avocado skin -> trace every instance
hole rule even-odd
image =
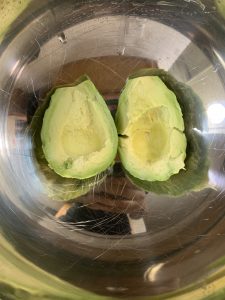
[[[159,76],[169,89],[175,93],[183,114],[185,129],[185,133],[187,140],[187,144],[185,164],[185,170],[181,170],[179,173],[172,176],[166,181],[162,182],[157,181],[153,182],[145,180],[141,180],[133,176],[126,170],[124,171],[133,184],[147,192],[152,192],[159,195],[180,196],[192,191],[199,191],[205,188],[209,188],[208,177],[209,164],[207,142],[204,136],[203,132],[207,130],[207,115],[200,99],[190,87],[178,81],[172,76],[164,70],[151,68],[153,69],[143,69],[133,74],[129,77],[130,79],[143,76]]]
[[[54,87],[46,96],[45,100],[37,109],[33,117],[30,125],[28,129],[28,135],[31,139],[35,167],[42,181],[44,188],[44,192],[47,196],[53,200],[58,201],[69,201],[88,193],[93,186],[102,182],[106,176],[109,170],[107,170],[97,175],[85,180],[81,180],[72,178],[64,178],[57,174],[52,169],[48,167],[48,163],[45,157],[42,147],[41,134],[41,130],[43,122],[43,118],[46,110],[49,106],[52,96],[57,88],[69,86],[68,87],[74,86],[83,82],[90,79],[84,74],[71,84],[59,86]]]
[[[116,118],[116,124],[120,135],[119,142],[119,150],[120,158],[126,170],[132,175],[142,180],[155,181],[167,181],[173,174],[177,174],[180,170],[184,168],[184,162],[186,155],[186,138],[184,132],[184,123],[181,109],[175,95],[163,82],[158,76],[142,76],[128,81],[120,97]]]

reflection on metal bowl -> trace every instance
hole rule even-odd
[[[225,50],[223,8],[221,1],[126,1],[49,1],[26,1],[25,9],[12,25],[5,28],[1,36],[0,59],[0,174],[1,178],[0,225],[1,229],[0,242],[0,296],[4,299],[99,299],[142,296],[157,299],[209,299],[221,294],[224,299],[224,275],[225,227],[224,223],[225,203],[224,159],[225,141],[224,107],[225,103]],[[178,80],[190,86],[202,101],[204,108],[208,113],[208,128],[202,133],[209,152],[209,188],[196,192],[190,192],[180,197],[172,197],[146,193],[132,184],[125,176],[118,159],[105,180],[85,195],[67,203],[48,198],[45,192],[46,180],[36,169],[32,143],[27,130],[37,108],[44,100],[47,92],[56,85],[70,83],[85,73],[90,76],[98,89],[104,96],[111,111],[115,112],[118,96],[128,76],[136,70],[150,67],[157,67],[166,70]]]

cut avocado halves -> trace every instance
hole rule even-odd
[[[121,136],[119,150],[121,160],[125,168],[132,175],[142,180],[155,181],[164,181],[184,168],[184,160],[186,156],[186,138],[184,132],[184,124],[181,110],[174,93],[170,91],[159,77],[155,76],[142,76],[128,81],[120,97],[116,119],[118,131]]]
[[[119,135],[119,154],[126,173],[132,182],[146,191],[154,192],[159,194],[180,195],[188,191],[199,190],[208,184],[208,170],[207,147],[201,132],[202,132],[205,120],[205,113],[201,101],[190,88],[183,84],[178,82],[165,71],[157,69],[144,69],[133,75],[129,78],[123,91],[119,99],[118,109],[116,115],[116,124]]]
[[[51,98],[50,105],[45,113],[41,133],[42,147],[47,161],[49,165],[55,172],[63,177],[70,178],[85,179],[96,175],[106,170],[112,163],[116,155],[118,140],[116,128],[110,112],[104,100],[90,80],[86,80],[75,86],[57,88]]]
[[[33,141],[35,156],[37,160],[37,167],[43,178],[42,181],[44,183],[48,196],[54,200],[67,201],[85,194],[96,184],[102,182],[106,175],[110,166],[113,162],[117,149],[117,145],[118,139],[116,129],[111,115],[103,99],[87,76],[83,76],[74,83],[70,85],[56,87],[49,93],[46,100],[37,110],[32,120],[30,131]]]

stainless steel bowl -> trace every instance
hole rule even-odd
[[[152,299],[224,299],[225,276],[225,191],[224,161],[225,147],[225,5],[224,0],[117,1],[72,1],[45,0],[41,1],[4,1],[0,15],[3,23],[0,50],[0,227],[0,298],[5,299],[95,299],[146,297]],[[45,193],[46,179],[37,171],[31,138],[27,130],[38,105],[44,101],[46,93],[57,84],[71,83],[81,74],[87,73],[104,96],[110,109],[114,112],[118,97],[128,75],[142,67],[155,67],[162,68],[193,89],[201,99],[208,116],[208,128],[201,133],[207,144],[210,162],[208,187],[196,192],[191,191],[180,197],[159,196],[152,193],[146,193],[133,186],[125,177],[118,162],[103,184],[86,195],[66,204],[49,199]]]

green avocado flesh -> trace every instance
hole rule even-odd
[[[194,191],[199,191],[206,188],[210,188],[208,177],[209,164],[207,143],[202,132],[207,131],[207,118],[205,110],[200,99],[191,88],[183,83],[179,82],[167,72],[160,69],[151,68],[147,69],[142,69],[130,76],[126,86],[120,98],[119,108],[116,117],[116,123],[120,134],[122,135],[119,142],[119,150],[121,156],[121,142],[126,141],[125,146],[122,150],[124,154],[128,152],[133,155],[134,151],[127,149],[126,146],[129,139],[129,133],[125,130],[130,129],[129,125],[130,115],[126,114],[130,110],[129,106],[125,108],[126,90],[132,84],[132,80],[141,77],[159,77],[168,89],[172,102],[176,99],[179,105],[175,104],[166,107],[154,114],[154,119],[156,124],[160,124],[154,132],[157,137],[160,129],[160,135],[164,134],[165,138],[156,141],[153,150],[142,149],[146,159],[146,153],[150,153],[150,156],[158,159],[158,161],[165,162],[166,153],[175,158],[179,150],[184,152],[186,147],[185,170],[183,167],[183,160],[178,159],[179,166],[173,165],[174,170],[181,168],[178,174],[171,175],[169,179],[162,181],[158,180],[154,181],[147,179],[142,179],[132,174],[132,170],[140,169],[134,161],[129,161],[121,157],[125,173],[132,183],[143,190],[161,195],[178,196]],[[178,134],[178,138],[169,136],[171,141],[172,137],[176,144],[175,148],[168,148],[166,140],[168,127],[172,128],[174,127],[180,130],[172,130],[175,134],[184,132],[179,127],[183,129],[183,123],[186,140],[180,137],[183,135]],[[163,112],[170,110],[170,115],[174,116],[172,120],[168,121],[168,126],[162,121],[168,118],[168,113]],[[161,170],[159,177],[167,176],[168,168],[168,159],[167,162],[167,171]],[[149,110],[140,104],[137,111],[137,121],[139,115],[138,111]],[[136,120],[132,119],[131,121],[133,124]],[[171,91],[177,96],[172,96]],[[159,174],[156,169],[154,174]],[[128,164],[129,170],[127,169],[126,164]],[[180,112],[180,108],[182,112],[183,118]],[[185,152],[181,156],[185,157]],[[154,152],[156,148],[159,150]],[[145,111],[142,115],[145,116]],[[136,164],[136,169],[133,168]]]
[[[63,177],[68,178],[86,179],[94,176],[106,170],[112,163],[116,155],[117,150],[118,138],[116,128],[110,112],[104,100],[90,80],[86,80],[75,86],[57,88],[51,97],[50,105],[46,111],[44,117],[41,132],[42,147],[46,159],[50,167],[58,174]]]
[[[164,181],[170,178],[172,174],[177,174],[185,166],[184,162],[186,155],[186,138],[184,132],[184,124],[181,109],[175,95],[163,82],[158,76],[144,76],[128,80],[128,81],[120,97],[116,118],[116,123],[119,135],[119,152],[122,163],[125,169],[132,175],[142,180],[155,181]]]
[[[66,201],[73,200],[78,197],[84,195],[89,192],[92,187],[96,185],[101,183],[104,179],[109,171],[108,169],[90,178],[84,179],[66,178],[61,176],[48,166],[48,162],[43,151],[41,136],[41,132],[43,125],[43,121],[45,113],[50,106],[51,99],[57,89],[62,88],[74,87],[86,81],[90,81],[88,77],[84,75],[79,78],[73,83],[69,85],[61,86],[54,88],[50,91],[46,97],[45,101],[39,106],[34,115],[31,123],[29,127],[29,135],[31,139],[33,145],[34,161],[36,169],[36,172],[39,176],[41,180],[42,186],[44,190],[43,192],[51,199],[55,201]]]

